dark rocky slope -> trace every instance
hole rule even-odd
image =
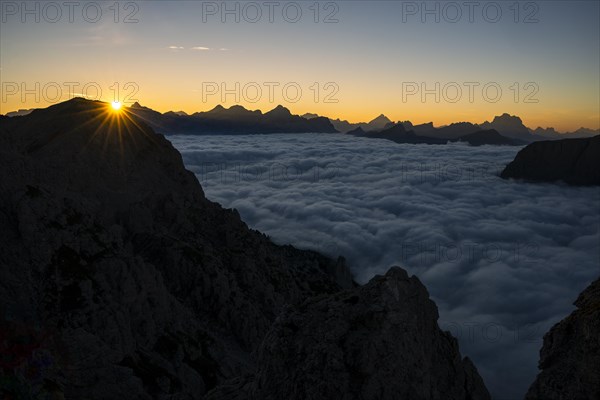
[[[415,291],[426,307],[413,309],[413,303],[390,305],[384,282],[357,289],[341,258],[335,261],[310,251],[274,245],[264,234],[248,229],[234,210],[226,210],[206,199],[194,175],[185,169],[180,155],[166,139],[127,113],[113,114],[104,103],[76,99],[20,117],[0,120],[0,304],[1,388],[3,396],[25,398],[50,395],[70,399],[201,399],[206,392],[231,385],[232,379],[256,374],[272,386],[284,385],[279,376],[259,375],[287,359],[268,346],[285,346],[271,339],[280,331],[292,307],[323,301],[335,305],[332,317],[342,320],[347,316],[336,313],[364,312],[333,297],[342,290],[365,290],[373,304],[386,312],[362,326],[351,347],[370,345],[368,356],[378,360],[409,346],[415,346],[408,362],[421,366],[423,386],[433,393],[442,389],[434,360],[446,360],[447,381],[460,385],[476,382],[448,399],[487,399],[486,392],[470,362],[462,362],[454,341],[446,334],[440,333],[424,291]],[[400,321],[419,321],[427,332],[410,330],[399,340],[382,340],[368,339],[383,327]],[[365,365],[374,382],[388,376]],[[412,372],[400,364],[395,376],[408,378]],[[314,326],[311,317],[321,318],[321,314],[311,311],[303,324]],[[341,355],[350,348],[335,349],[336,343],[330,343],[331,351]],[[306,367],[293,372],[299,385]],[[347,396],[363,385],[351,375],[354,385]],[[434,398],[415,391],[414,399]],[[339,372],[328,384],[336,386]],[[302,343],[303,337],[296,335],[293,342]],[[422,336],[430,338],[431,342],[418,342]]]
[[[515,158],[504,170],[501,175],[505,179],[512,178],[543,182],[563,181],[572,185],[600,185],[600,135],[592,138],[574,139],[567,139],[555,141],[547,141],[532,143],[519,152]]]
[[[539,365],[541,372],[527,393],[526,400],[595,400],[600,399],[600,278],[587,288],[579,297],[575,303],[577,309],[565,319],[553,327],[544,337],[544,344],[541,350]]]
[[[214,390],[206,397],[211,400],[223,399],[308,400],[344,398],[360,400],[426,399],[489,399],[489,395],[469,358],[460,359],[457,340],[447,332],[442,332],[437,325],[438,312],[427,291],[416,277],[410,277],[401,268],[393,268],[384,276],[376,276],[365,286],[331,295],[312,298],[297,306],[290,306],[278,317],[257,352],[257,368],[253,374],[233,381]]]

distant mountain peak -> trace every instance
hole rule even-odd
[[[381,114],[375,118],[371,121],[370,120],[369,124],[378,123],[382,123],[386,124],[392,122],[390,119],[383,114]]]
[[[595,130],[590,128],[581,127],[574,132],[577,133],[590,133],[594,135],[599,134],[600,132],[599,128]]]
[[[492,122],[487,121],[481,124],[480,127],[485,130],[494,129],[498,131],[503,136],[515,139],[530,141],[534,139],[534,135],[532,135],[530,129],[525,126],[521,118],[515,115],[511,115],[507,113],[504,113],[499,116],[495,116]]]
[[[220,112],[226,110],[223,106],[219,104],[219,105],[216,106],[212,109],[207,112]]]
[[[164,114],[165,115],[183,116],[188,116],[188,114],[184,111],[169,111]]]
[[[246,108],[241,105],[233,105],[228,109],[224,110],[224,115],[234,118],[244,117],[254,115],[262,115],[262,112],[259,110],[253,111]]]
[[[509,113],[503,113],[503,114],[499,116],[495,116],[493,122],[497,122],[510,123],[522,125],[523,124],[522,120],[519,116],[513,115],[507,114]]]
[[[376,131],[384,129],[388,126],[393,123],[389,118],[382,114],[381,114],[366,124],[364,124],[367,131]]]
[[[272,110],[266,113],[266,115],[289,116],[291,116],[292,115],[289,109],[281,105],[278,105]]]
[[[301,116],[306,119],[311,119],[318,118],[319,116],[318,114],[314,113],[306,113]]]

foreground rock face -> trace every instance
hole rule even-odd
[[[562,140],[537,142],[529,145],[519,152],[514,160],[502,172],[501,177],[505,179],[512,178],[543,182],[563,181],[572,185],[600,185],[600,135],[592,138],[578,139],[566,139]]]
[[[449,333],[441,331],[437,325],[438,313],[425,288],[416,277],[409,278],[405,270],[395,267],[384,276],[376,276],[365,286],[331,295],[312,298],[297,306],[288,307],[278,318],[264,339],[258,351],[257,368],[253,375],[232,382],[216,389],[208,395],[208,399],[289,399],[293,400],[320,399],[472,399],[490,399],[489,395],[473,364],[466,358],[461,360],[457,342]]]
[[[542,371],[527,393],[526,400],[595,400],[600,399],[600,278],[587,288],[579,297],[575,303],[578,309],[565,319],[553,327],[544,337],[544,344],[541,350],[539,366]]]
[[[342,259],[332,260],[316,253],[273,244],[265,235],[247,228],[235,210],[226,210],[206,199],[194,175],[184,168],[180,154],[164,138],[130,115],[110,113],[106,104],[76,99],[21,117],[1,119],[0,125],[0,392],[10,398],[123,399],[201,399],[209,390],[231,386],[232,379],[246,377],[258,370],[271,371],[289,358],[276,350],[285,344],[268,338],[285,328],[278,322],[294,317],[290,310],[316,296],[335,305],[333,316],[342,322],[345,317],[337,312],[350,312],[355,305],[326,297],[356,287]],[[354,312],[370,321],[348,345],[338,348],[339,356],[352,349],[369,345],[371,350],[352,362],[367,363],[366,356],[381,359],[413,345],[415,354],[428,354],[413,362],[446,360],[458,369],[449,371],[445,380],[438,377],[435,364],[422,364],[423,382],[419,390],[441,391],[454,380],[461,386],[469,379],[480,382],[475,370],[461,362],[454,341],[437,329],[431,304],[412,310],[412,301],[398,310],[433,332],[410,330],[400,343],[379,332],[394,311],[386,284],[373,285],[363,294],[387,310],[384,316],[368,316],[365,303]],[[309,365],[294,373],[292,364],[271,377],[259,374],[261,385],[285,387],[282,372],[298,377],[298,386],[309,384],[300,378]],[[331,385],[343,378],[353,381],[348,393],[355,393],[362,385],[360,378],[340,371]],[[302,334],[309,334],[308,327],[317,327],[310,319],[324,317],[316,307],[301,322]],[[384,375],[365,364],[371,382],[384,382]],[[411,370],[403,366],[394,376],[411,376]],[[333,325],[318,334],[339,335]],[[421,337],[429,337],[433,342],[418,342]],[[292,338],[302,344],[300,335]],[[267,342],[279,347],[269,349]]]

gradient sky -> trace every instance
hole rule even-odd
[[[123,23],[125,16],[136,10],[126,2],[120,2],[118,22],[114,21],[114,2],[95,2],[104,8],[99,22],[86,22],[82,10],[86,0],[74,9],[73,23],[69,22],[69,9],[61,5],[62,17],[52,24],[56,9],[42,9],[46,3],[40,1],[40,23],[31,14],[23,24],[21,2],[3,2],[0,32],[1,113],[27,108],[43,107],[81,93],[83,84],[96,82],[102,89],[102,100],[112,100],[111,86],[116,82],[120,88],[119,99],[125,100],[127,82],[133,82],[140,89],[134,97],[142,104],[160,111],[181,110],[188,112],[207,110],[220,103],[230,106],[237,102],[232,94],[222,103],[220,94],[203,98],[203,83],[225,83],[230,88],[256,82],[263,88],[262,97],[254,104],[241,96],[239,104],[249,108],[267,110],[281,104],[300,114],[310,112],[354,121],[369,120],[382,113],[394,120],[410,120],[416,123],[432,121],[437,125],[458,121],[484,122],[504,112],[519,115],[529,127],[552,127],[565,131],[581,127],[600,128],[600,9],[598,1],[550,1],[520,2],[518,20],[515,24],[514,1],[497,1],[503,14],[497,24],[485,20],[482,9],[487,5],[488,19],[494,19],[496,9],[483,0],[474,10],[473,22],[469,21],[468,10],[460,0],[462,15],[455,24],[447,20],[456,16],[453,8],[442,9],[446,3],[427,2],[428,8],[440,7],[440,23],[431,14],[423,24],[420,13],[403,17],[403,7],[421,6],[422,2],[379,1],[334,1],[337,23],[322,23],[326,16],[335,10],[329,2],[320,2],[319,24],[314,22],[313,1],[297,1],[303,15],[297,23],[285,21],[282,10],[288,2],[279,2],[274,13],[274,22],[269,22],[269,8],[259,1],[263,16],[255,23],[245,21],[243,17],[253,18],[256,10],[239,1],[240,23],[231,14],[223,24],[220,14],[203,16],[203,9],[209,3],[197,1],[137,1],[136,23]],[[462,89],[462,96],[455,104],[429,94],[423,102],[419,94],[403,98],[403,87],[408,82],[424,83],[431,89],[456,81]],[[48,92],[37,101],[32,93],[22,98],[21,88],[13,95],[14,83],[34,90],[37,81],[41,88],[55,81],[61,89],[62,98],[55,101],[56,85],[47,86]],[[493,81],[503,90],[500,100],[494,104],[484,99],[482,86]],[[297,102],[286,101],[282,93],[283,84],[297,82],[303,93]],[[334,87],[339,88],[337,103],[325,103],[324,98]],[[472,103],[463,82],[477,82]],[[278,82],[272,102],[264,82]],[[524,98],[537,87],[539,91],[533,97],[538,103],[527,103]],[[86,18],[95,19],[95,9],[90,5]],[[319,99],[311,89],[316,81],[320,88]],[[523,23],[530,13],[539,22]],[[520,85],[519,98],[515,99],[514,82]],[[294,18],[294,6],[288,6],[288,18]],[[78,82],[74,91],[64,82]],[[218,9],[225,7],[225,2],[213,2]],[[456,92],[449,86],[448,97],[454,97]],[[7,3],[17,5],[16,15]],[[29,2],[27,8],[36,8],[36,2]],[[236,2],[228,1],[226,7],[233,8]],[[95,97],[95,91],[90,89],[88,96]],[[247,95],[256,96],[253,88]],[[330,81],[336,85],[325,88]]]

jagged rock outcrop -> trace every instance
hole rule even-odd
[[[527,393],[526,400],[595,400],[600,398],[600,278],[589,286],[578,298],[575,303],[577,310],[552,328],[544,337],[544,343],[540,353],[539,367],[541,371]]]
[[[185,169],[180,155],[168,141],[126,110],[114,114],[105,103],[76,99],[17,118],[5,118],[0,121],[0,370],[0,393],[11,398],[122,399],[201,399],[209,390],[225,388],[261,369],[280,364],[282,357],[265,345],[265,337],[284,329],[274,321],[293,317],[290,310],[356,287],[342,259],[332,260],[313,252],[273,244],[265,235],[247,228],[235,210],[226,210],[206,199],[195,176]],[[422,329],[435,329],[431,332],[413,331],[416,353],[422,352],[434,360],[453,360],[456,371],[446,370],[447,380],[428,380],[437,367],[423,366],[423,390],[439,391],[436,385],[456,380],[457,385],[480,381],[475,371],[460,361],[454,340],[437,330],[430,302],[420,309],[408,298],[406,307],[396,306],[409,318],[423,322]],[[384,283],[365,287],[369,298],[394,314]],[[399,352],[384,334],[385,342],[371,341],[370,357]],[[420,347],[422,337],[432,337],[433,350]],[[354,305],[333,301],[341,312],[350,312]],[[369,325],[353,343],[353,347],[365,340]],[[368,319],[380,330],[378,323],[397,319]],[[284,385],[275,374],[269,385]],[[372,381],[384,381],[373,369]],[[307,317],[322,318],[315,308]],[[317,328],[309,319],[301,323]]]
[[[546,182],[563,181],[572,185],[600,185],[600,135],[592,138],[574,139],[566,139],[555,141],[547,141],[532,143],[520,151],[512,162],[501,172],[501,177],[505,179],[511,178],[522,179],[530,181]]]
[[[423,399],[468,400],[490,399],[489,394],[469,358],[461,359],[456,339],[447,332],[441,331],[437,325],[438,311],[425,288],[416,277],[409,277],[405,271],[397,267],[392,269],[384,276],[377,276],[364,286],[335,294],[312,298],[297,306],[290,306],[278,317],[258,349],[257,368],[254,373],[217,388],[206,397],[211,400],[230,399],[296,400],[339,399],[385,400],[400,399],[412,400]]]

